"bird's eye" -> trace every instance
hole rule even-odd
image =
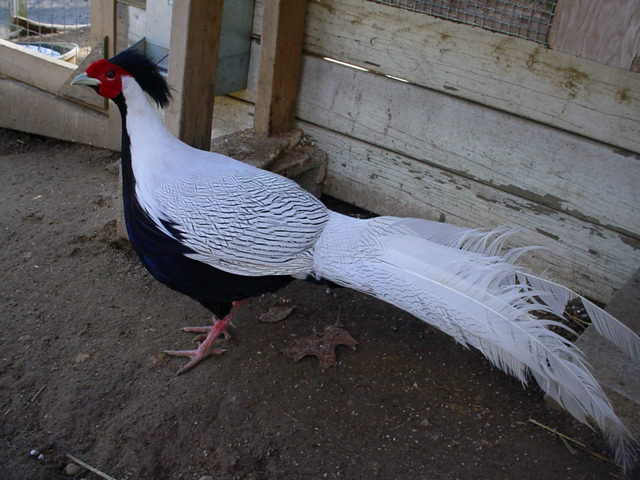
[[[115,78],[115,72],[112,70],[111,70],[107,72],[106,75],[107,78],[111,79]]]

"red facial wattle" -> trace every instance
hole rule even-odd
[[[117,97],[122,91],[122,77],[125,76],[130,75],[127,71],[117,65],[111,63],[105,59],[101,59],[91,64],[86,71],[87,76],[94,78],[100,81],[100,85],[96,88],[100,95],[110,99]]]

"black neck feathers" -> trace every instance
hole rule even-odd
[[[159,70],[157,66],[142,53],[135,49],[129,48],[112,57],[109,62],[119,66],[128,72],[137,82],[144,91],[161,107],[167,106],[171,98],[170,92],[167,82]]]

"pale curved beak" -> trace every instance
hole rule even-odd
[[[70,85],[83,85],[95,87],[99,86],[101,82],[97,79],[90,77],[85,73],[83,73],[78,75],[71,81]]]

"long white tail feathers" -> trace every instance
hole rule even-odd
[[[334,213],[316,247],[314,265],[316,275],[372,295],[397,306],[450,335],[461,344],[477,348],[496,366],[518,378],[524,385],[532,375],[541,387],[580,422],[596,425],[602,430],[615,453],[616,462],[627,470],[636,458],[637,444],[615,413],[603,390],[590,372],[581,353],[572,343],[548,328],[568,328],[558,322],[539,319],[531,315],[531,311],[549,311],[562,315],[567,302],[573,298],[580,298],[597,331],[631,355],[636,361],[640,356],[640,339],[629,329],[599,308],[568,289],[521,271],[511,263],[527,249],[517,249],[502,253],[502,247],[509,233],[505,228],[486,233],[423,220],[382,217],[361,221]]]

